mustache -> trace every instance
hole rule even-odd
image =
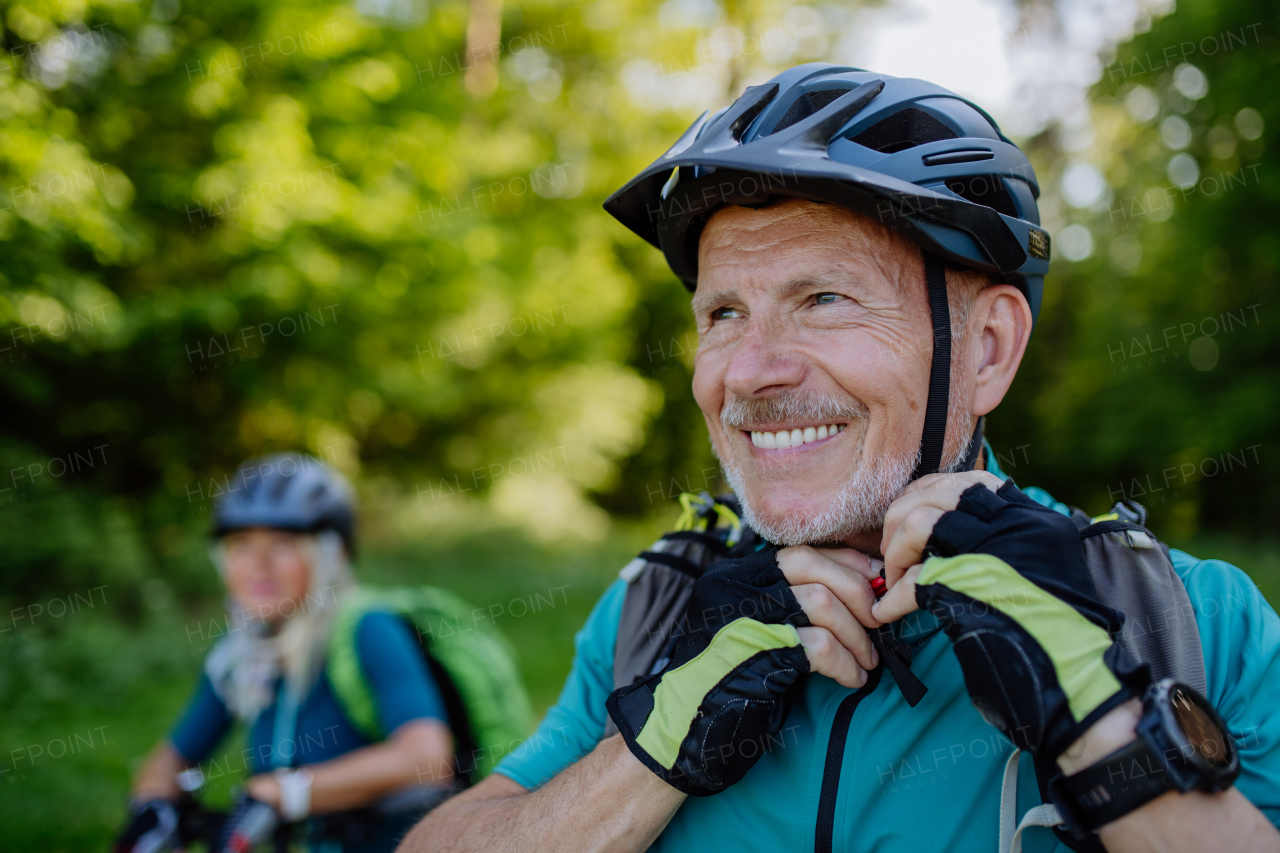
[[[869,419],[869,410],[866,405],[851,397],[836,397],[831,395],[788,390],[766,398],[755,399],[729,398],[723,406],[720,417],[722,425],[728,429],[742,429],[745,425],[764,426],[800,421],[830,422],[837,421],[851,422]]]

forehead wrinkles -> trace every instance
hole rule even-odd
[[[845,208],[795,199],[791,199],[762,209],[727,206],[714,213],[702,234],[699,247],[699,267],[704,273],[720,269],[730,280],[716,282],[718,290],[739,284],[741,274],[750,277],[771,263],[812,256],[815,250],[821,250],[829,262],[827,271],[854,278],[860,273],[877,275],[900,291],[911,284],[919,252],[909,240],[888,228]]]

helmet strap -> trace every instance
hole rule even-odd
[[[927,290],[932,320],[933,348],[929,389],[921,447],[920,461],[912,476],[912,480],[938,471],[944,449],[948,412],[952,337],[944,263],[936,256],[926,250],[923,254]]]
[[[985,416],[978,416],[974,432],[969,443],[961,471],[971,471],[975,469],[979,456],[982,452],[985,421]]]

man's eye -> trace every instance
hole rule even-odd
[[[733,319],[740,317],[740,313],[737,308],[727,307],[721,307],[711,312],[710,319],[714,321]]]
[[[833,293],[820,293],[815,298],[815,304],[831,304],[836,302],[845,298],[842,295]]]

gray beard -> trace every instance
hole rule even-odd
[[[889,506],[909,484],[920,459],[921,449],[897,456],[879,455],[865,462],[859,446],[855,464],[829,506],[818,514],[804,517],[765,518],[751,502],[740,460],[722,458],[713,443],[712,449],[742,507],[745,522],[766,540],[784,546],[834,544],[881,529]],[[869,411],[857,400],[788,392],[761,400],[727,399],[720,418],[726,430],[741,429],[743,424],[765,425],[797,420],[819,422],[844,421],[852,424],[869,419]],[[953,393],[948,415],[946,448],[940,471],[951,472],[962,466],[972,419],[961,414]]]
[[[918,449],[914,455],[895,458],[881,456],[874,459],[868,464],[857,464],[827,509],[813,516],[793,516],[776,519],[763,517],[752,504],[740,466],[722,459],[721,464],[731,488],[741,502],[745,522],[765,539],[782,546],[832,544],[846,541],[857,535],[881,529],[889,506],[910,482],[919,454]]]

